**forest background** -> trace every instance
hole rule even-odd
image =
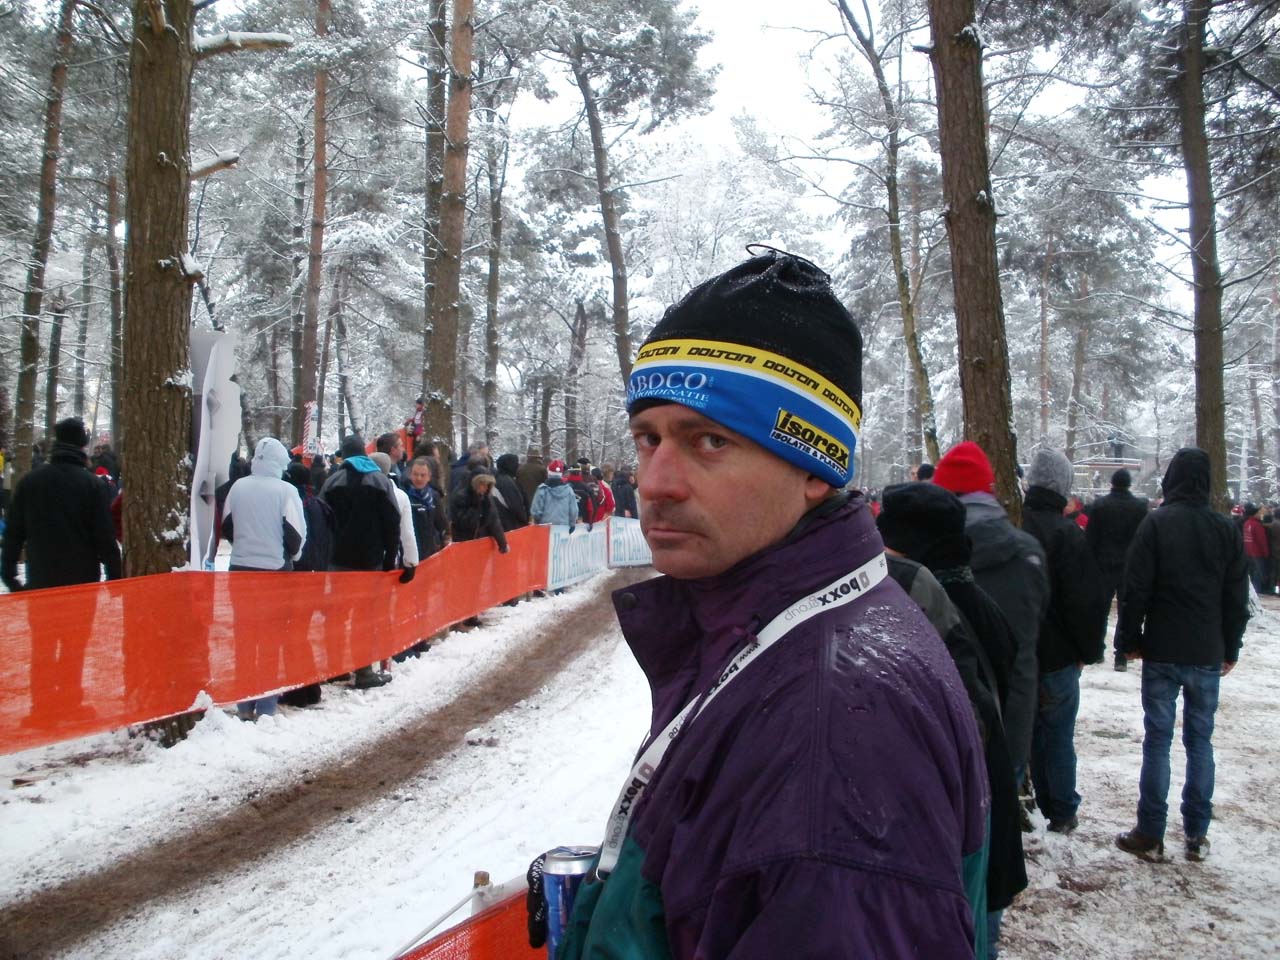
[[[244,446],[270,434],[295,445],[310,431],[328,451],[352,430],[367,437],[398,427],[425,395],[430,432],[455,450],[478,438],[504,450],[626,463],[630,453],[622,385],[637,347],[664,309],[695,283],[741,259],[753,241],[803,254],[828,269],[866,339],[858,483],[879,488],[974,430],[962,372],[990,370],[1007,380],[1007,419],[1021,459],[1045,442],[1080,460],[1121,451],[1159,471],[1175,448],[1196,441],[1219,456],[1218,496],[1274,498],[1280,457],[1280,280],[1277,157],[1280,129],[1280,0],[1018,0],[905,2],[673,3],[662,0],[217,0],[0,0],[0,442],[25,469],[33,442],[74,412],[124,451],[126,483],[155,508],[126,519],[126,540],[179,540],[188,463],[178,454],[142,482],[129,476],[133,457],[166,457],[190,436],[187,328],[235,332]],[[964,320],[967,271],[952,271],[957,208],[947,195],[938,30],[946,18],[965,27],[945,34],[980,66],[985,186],[966,198],[992,224],[998,279],[980,328]]]

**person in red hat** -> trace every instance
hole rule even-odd
[[[994,494],[995,475],[989,460],[979,444],[966,440],[950,449],[937,463],[932,482],[956,494],[965,506],[965,530],[972,543],[971,567],[977,585],[995,600],[1012,628],[1017,643],[1004,717],[1010,755],[1018,781],[1023,782],[1028,767],[1038,692],[1037,649],[1041,618],[1047,608],[1050,592],[1045,555],[1035,538],[1014,526]]]

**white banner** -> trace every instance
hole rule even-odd
[[[615,517],[609,519],[609,567],[647,566],[652,564],[652,555],[641,531],[639,519]]]
[[[190,561],[192,569],[201,569],[212,540],[215,510],[214,491],[229,478],[230,459],[237,446],[241,422],[240,388],[231,378],[235,371],[235,335],[227,332],[191,331],[191,356],[194,430],[197,438],[195,464],[191,486]]]
[[[584,523],[571,527],[552,524],[549,548],[548,573],[548,590],[555,590],[577,583],[595,574],[608,569],[608,532],[606,524],[595,524],[589,531]]]

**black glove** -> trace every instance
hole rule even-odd
[[[15,593],[20,592],[25,589],[24,585],[15,579],[3,581],[4,583],[11,593]]]
[[[399,578],[399,584],[407,584],[413,581],[416,570],[416,566],[407,566],[402,571]]]
[[[510,549],[509,545],[505,544],[499,544],[499,553],[504,554],[509,553]]]
[[[528,890],[526,900],[528,939],[531,948],[538,949],[545,945],[547,936],[547,911],[543,883],[543,872],[546,855],[544,852],[533,860],[529,867],[527,875]]]

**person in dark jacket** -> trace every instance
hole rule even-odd
[[[968,564],[971,549],[964,529],[965,507],[954,494],[927,481],[894,485],[883,490],[882,511],[876,522],[890,555],[890,575],[923,607],[954,659],[983,733],[988,781],[992,797],[990,857],[987,882],[988,934],[993,949],[999,933],[1002,912],[1027,885],[1021,834],[1017,783],[1002,720],[1009,671],[1016,651],[1011,628],[995,602],[977,586]]]
[[[409,500],[420,560],[424,560],[442,549],[451,540],[444,497],[434,485],[431,458],[424,456],[415,458],[410,467],[410,482],[406,490]]]
[[[329,569],[332,553],[333,531],[333,514],[329,505],[315,495],[310,484],[314,474],[310,468],[300,463],[291,463],[286,470],[285,479],[293,485],[301,498],[306,528],[302,554],[293,564],[294,571],[309,572],[323,572]]]
[[[625,467],[616,474],[612,485],[615,502],[615,515],[620,517],[633,518],[638,518],[639,513],[636,497],[636,489],[634,472]]]
[[[528,504],[518,482],[519,459],[517,455],[509,453],[498,457],[494,492],[493,494],[504,531],[509,531],[528,525],[529,521]]]
[[[652,721],[646,744],[611,813],[594,875],[580,885],[559,960],[604,956],[647,958],[973,958],[976,915],[985,952],[985,832],[988,798],[978,729],[955,666],[924,615],[889,577],[880,536],[861,496],[842,492],[852,478],[861,396],[861,336],[825,274],[807,260],[770,250],[699,286],[664,315],[639,353],[627,387],[630,425],[640,460],[641,523],[660,576],[614,593],[622,633],[651,684]]]
[[[501,553],[506,553],[509,549],[493,493],[496,478],[482,470],[476,470],[450,494],[449,509],[454,539],[460,542],[488,537],[492,537]]]
[[[1050,604],[1041,625],[1038,654],[1040,692],[1033,734],[1031,769],[1037,804],[1048,819],[1050,832],[1069,833],[1077,827],[1080,797],[1076,790],[1075,724],[1079,705],[1079,682],[1082,665],[1101,661],[1105,651],[1106,612],[1100,575],[1082,530],[1063,513],[1073,478],[1073,467],[1062,452],[1043,448],[1037,451],[1027,472],[1028,488],[1024,502],[1023,527],[1040,542],[1047,560],[1050,586]]]
[[[470,443],[467,452],[451,464],[449,487],[450,496],[458,486],[463,486],[468,475],[473,474],[479,469],[492,476],[493,467],[488,444],[484,441],[477,440]]]
[[[1266,530],[1259,518],[1261,509],[1253,503],[1246,503],[1244,509],[1244,521],[1242,526],[1243,548],[1248,561],[1251,579],[1255,590],[1260,594],[1266,591],[1266,583],[1270,557],[1270,542]]]
[[[1090,519],[1086,531],[1086,540],[1097,564],[1102,579],[1106,608],[1110,609],[1112,598],[1117,598],[1117,609],[1123,605],[1123,592],[1119,589],[1123,580],[1125,557],[1138,527],[1149,511],[1146,501],[1130,493],[1131,475],[1128,470],[1121,468],[1112,473],[1110,493],[1097,499],[1090,510]],[[1119,647],[1118,619],[1117,615],[1114,668],[1118,671],[1126,670],[1127,661]]]
[[[1262,522],[1267,534],[1270,554],[1270,562],[1267,581],[1268,593],[1274,593],[1280,581],[1280,520],[1277,516],[1277,505],[1273,502],[1268,502],[1262,517]]]
[[[1210,509],[1210,457],[1203,449],[1191,447],[1179,450],[1171,460],[1163,481],[1164,504],[1141,523],[1129,552],[1124,586],[1126,601],[1121,613],[1120,638],[1126,657],[1143,659],[1142,698],[1145,731],[1136,827],[1116,839],[1122,850],[1144,856],[1161,856],[1166,825],[1171,745],[1179,690],[1183,698],[1183,737],[1187,759],[1181,809],[1187,859],[1202,860],[1208,853],[1207,830],[1211,821],[1215,770],[1212,736],[1221,680],[1237,663],[1248,618],[1247,566],[1240,534],[1228,518]]]
[[[1033,536],[1015,527],[994,494],[995,474],[986,455],[977,444],[967,440],[952,448],[939,462],[932,482],[956,494],[965,506],[965,531],[973,545],[969,563],[977,585],[994,600],[1012,628],[1016,651],[1007,683],[1008,693],[1004,703],[1004,721],[1012,761],[1022,784],[1029,761],[1039,689],[1037,650],[1041,622],[1048,608],[1050,592],[1045,553]]]
[[[527,451],[525,462],[519,466],[516,475],[518,483],[527,503],[531,506],[538,487],[547,479],[548,470],[543,458],[538,450],[531,446]]]
[[[11,592],[98,582],[102,577],[114,581],[122,576],[121,554],[113,532],[107,489],[89,470],[85,451],[90,439],[81,419],[69,418],[56,423],[50,460],[19,480],[9,508],[0,555],[0,577]],[[32,642],[31,713],[23,722],[34,726],[66,719],[91,719],[95,712],[83,702],[82,676],[85,653],[93,625],[92,609],[81,617],[45,619],[47,606],[33,603],[28,607]],[[18,579],[18,562],[25,549],[25,582]]]
[[[334,530],[331,571],[374,570],[390,571],[395,569],[400,545],[400,515],[391,481],[365,452],[365,442],[356,434],[344,439],[340,452],[344,460],[341,468],[324,483],[320,495],[333,512]],[[357,668],[353,684],[359,689],[378,687],[390,681],[390,675],[375,671],[371,665]],[[335,630],[345,625],[334,623]]]

